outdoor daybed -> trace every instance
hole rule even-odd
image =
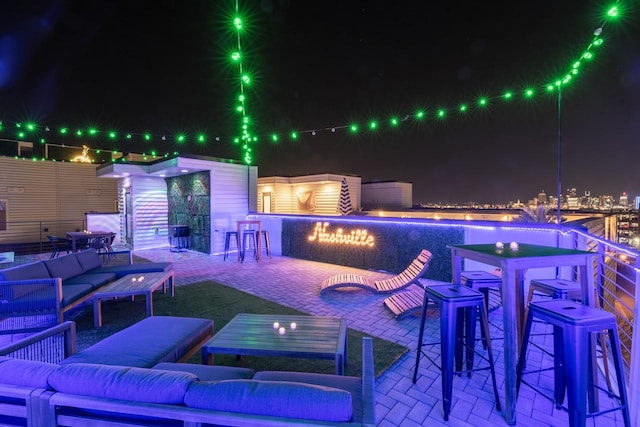
[[[151,369],[98,363],[69,363],[58,364],[0,357],[0,423],[44,426],[63,425],[125,426],[137,425],[154,426],[179,425],[190,426],[213,425],[238,426],[375,426],[375,406],[373,352],[371,339],[366,336],[363,340],[362,378],[327,374],[275,371],[254,372],[245,368],[160,362]],[[127,347],[114,347],[110,350],[113,355],[128,351]],[[44,339],[48,331],[36,333]],[[14,355],[20,344],[13,346]],[[31,337],[30,344],[38,339]]]
[[[66,311],[90,299],[98,289],[128,274],[169,271],[173,269],[173,264],[169,262],[132,264],[129,256],[129,264],[119,265],[103,265],[100,256],[93,248],[47,260],[17,266],[0,271],[0,320],[11,318],[15,325],[20,318],[54,317],[54,321],[48,324],[36,321],[33,325],[33,330],[42,329],[41,324],[49,325],[62,322]],[[13,328],[0,326],[1,333],[8,333]],[[30,328],[23,326],[14,328],[25,332]]]

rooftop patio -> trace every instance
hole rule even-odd
[[[171,261],[175,264],[177,286],[185,286],[205,280],[212,280],[313,315],[346,317],[348,327],[406,346],[411,350],[377,379],[377,419],[380,426],[445,425],[507,425],[504,416],[504,356],[502,340],[494,340],[494,348],[499,390],[503,411],[496,410],[488,371],[477,372],[470,378],[463,376],[454,378],[452,411],[448,422],[444,422],[441,395],[441,379],[439,370],[424,359],[421,363],[417,383],[412,383],[420,319],[416,314],[398,321],[381,303],[388,295],[373,294],[361,289],[343,289],[320,294],[320,283],[329,276],[342,273],[356,273],[375,278],[387,278],[391,275],[378,270],[395,271],[402,261],[391,256],[424,247],[433,252],[434,256],[425,276],[435,280],[449,280],[451,269],[449,244],[514,241],[553,246],[559,242],[565,247],[586,249],[599,255],[594,274],[602,300],[607,310],[625,318],[623,345],[628,357],[632,352],[631,334],[637,278],[636,253],[578,228],[539,224],[531,225],[474,221],[439,221],[385,218],[378,219],[351,217],[327,219],[337,228],[340,224],[348,229],[365,227],[371,232],[384,237],[376,247],[379,255],[347,256],[348,261],[369,263],[359,268],[339,265],[339,260],[320,258],[350,254],[335,248],[312,247],[304,251],[308,234],[322,217],[296,217],[277,215],[253,215],[252,219],[261,219],[263,227],[271,231],[272,251],[276,254],[297,250],[301,253],[238,263],[233,256],[225,261],[220,253],[212,255],[193,251],[171,252],[169,246],[133,251],[136,255],[154,261]],[[553,402],[523,385],[515,409],[517,425],[567,425],[567,413],[554,407]],[[439,337],[439,319],[437,311],[429,314],[426,325],[427,341],[437,341]],[[551,366],[551,358],[531,346],[527,366]],[[605,422],[615,425],[623,425],[621,412],[617,411],[601,416],[587,425],[600,425]],[[548,391],[552,390],[553,378],[551,372],[546,372],[532,381]],[[555,268],[527,271],[527,280],[539,277],[553,277]],[[491,321],[499,326],[503,318],[502,308],[498,307],[490,313]],[[629,357],[631,369],[627,365],[628,384],[633,384],[635,358]],[[47,258],[49,254],[16,257],[16,264],[36,258]],[[482,269],[482,264],[472,262],[465,265],[465,269]],[[563,278],[572,278],[576,271],[564,268]],[[604,394],[601,399],[601,409],[612,403]],[[303,260],[305,254],[325,262]],[[502,336],[502,331],[493,329],[492,336]],[[438,357],[438,347],[433,347],[432,356]],[[632,409],[635,390],[630,390]],[[549,348],[552,340],[548,335],[545,343]],[[401,230],[394,234],[393,227]],[[383,264],[394,261],[397,265]]]
[[[453,404],[449,422],[444,422],[441,401],[440,373],[436,367],[423,360],[421,364],[417,384],[412,384],[412,378],[420,319],[414,315],[397,321],[381,302],[386,297],[361,290],[335,291],[319,296],[319,283],[331,274],[353,272],[375,277],[389,277],[386,274],[330,264],[279,256],[257,262],[251,260],[240,264],[234,260],[223,261],[222,255],[209,255],[193,252],[173,253],[165,249],[136,251],[136,255],[155,261],[170,261],[175,263],[177,286],[184,286],[204,280],[212,280],[314,315],[346,317],[349,327],[407,346],[411,350],[376,380],[377,419],[380,426],[456,425],[463,426],[491,425],[500,426],[507,425],[501,411],[496,411],[488,371],[476,372],[471,378],[455,377],[453,384]],[[567,413],[558,409],[543,396],[523,386],[517,402],[517,425],[555,426],[568,424]],[[502,340],[494,340],[499,392],[504,406],[502,348]],[[616,411],[588,421],[588,425],[623,425],[621,413]],[[438,314],[434,312],[427,320],[427,331],[435,342],[439,334]],[[529,358],[531,368],[536,362],[548,366],[552,360],[534,348]],[[552,374],[547,372],[538,378],[538,384],[551,390]],[[491,320],[499,324],[502,317],[500,308],[491,312]],[[603,395],[600,403],[604,407],[610,404],[610,399]]]

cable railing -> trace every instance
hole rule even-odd
[[[86,229],[86,224],[85,220],[39,220],[37,221],[8,221],[2,225],[6,225],[3,230],[0,230],[0,252],[15,252],[16,255],[22,255],[51,252],[51,244],[47,237],[48,235],[65,237],[67,232],[72,231],[80,231]]]
[[[631,402],[636,401],[640,396],[633,389],[639,378],[638,365],[638,349],[634,342],[634,332],[639,326],[637,316],[638,307],[636,305],[637,292],[640,279],[638,264],[640,253],[630,248],[587,233],[573,230],[577,241],[584,238],[585,244],[581,249],[597,253],[595,269],[596,301],[600,307],[616,316],[622,356],[625,369],[625,377],[627,385],[631,392]],[[601,366],[604,370],[613,366],[610,350],[608,354],[607,367]],[[631,406],[637,407],[637,401]]]

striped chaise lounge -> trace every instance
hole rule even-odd
[[[320,292],[322,293],[329,290],[345,287],[356,287],[365,289],[377,293],[392,293],[407,287],[414,283],[419,285],[418,281],[426,270],[432,255],[428,250],[423,249],[407,268],[397,275],[391,278],[383,280],[376,280],[357,274],[341,274],[330,277],[322,282]]]

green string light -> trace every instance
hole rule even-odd
[[[571,84],[580,74],[580,70],[595,58],[597,50],[605,45],[602,33],[604,28],[609,21],[619,20],[622,15],[621,0],[617,0],[614,4],[603,11],[603,22],[594,32],[586,47],[570,64],[566,72],[559,77],[539,86],[529,86],[516,90],[507,90],[499,95],[488,95],[478,98],[475,102],[467,100],[455,106],[442,105],[437,109],[430,109],[427,116],[427,110],[421,109],[411,114],[395,115],[384,121],[370,120],[367,128],[372,131],[385,127],[394,128],[407,123],[424,121],[429,118],[443,120],[448,117],[447,112],[456,110],[460,113],[468,113],[482,109],[498,101],[507,102],[519,100],[533,100],[539,92],[553,93],[562,86]],[[231,62],[237,67],[239,87],[239,92],[233,107],[240,118],[240,135],[232,138],[221,138],[240,146],[242,153],[242,161],[247,164],[253,164],[253,146],[259,139],[252,129],[252,121],[247,111],[247,94],[244,89],[255,83],[250,74],[244,67],[245,56],[242,49],[241,36],[246,33],[246,24],[239,12],[238,0],[235,0],[235,12],[231,18],[236,47],[228,53]],[[97,137],[102,135],[111,140],[118,140],[118,131],[100,131],[99,127],[77,128],[72,132],[65,126],[55,128],[62,137],[77,137],[82,138],[86,135]],[[14,123],[18,130],[17,134],[20,139],[31,138],[44,144],[47,140],[36,134],[51,130],[48,126],[31,122],[21,123]],[[335,134],[336,130],[344,129],[353,134],[359,133],[359,124],[353,123],[349,125],[335,125],[324,128],[292,131],[288,134],[291,140],[297,140],[304,134],[316,135],[316,132],[330,131]],[[155,134],[148,132],[124,132],[124,138],[129,141],[139,138],[146,143],[159,140],[163,143],[168,141],[164,134]],[[175,142],[181,144],[188,142],[205,143],[208,139],[205,133],[189,136],[181,133],[175,137]],[[0,132],[6,131],[9,122],[0,120]],[[279,141],[279,135],[276,131],[269,137],[274,141]],[[216,137],[215,141],[221,141],[220,137]]]

